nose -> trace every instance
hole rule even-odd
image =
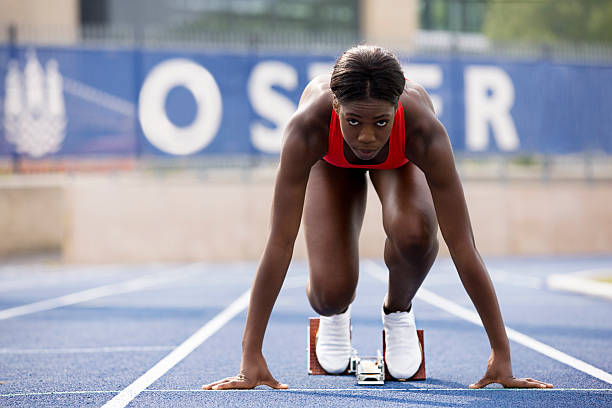
[[[371,129],[368,127],[363,127],[360,131],[358,137],[358,141],[361,143],[365,144],[374,143],[376,140],[375,134],[373,129]]]

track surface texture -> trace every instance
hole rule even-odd
[[[514,374],[554,383],[553,390],[514,390],[491,386],[481,390],[469,390],[468,385],[480,379],[486,368],[490,348],[483,328],[468,318],[474,310],[449,259],[438,259],[413,304],[418,328],[425,330],[427,380],[415,382],[386,382],[384,386],[359,387],[352,376],[308,376],[306,363],[307,317],[314,316],[304,292],[308,271],[306,262],[294,261],[269,322],[263,350],[273,375],[291,388],[282,392],[263,387],[247,391],[202,391],[200,385],[238,373],[242,337],[249,291],[256,265],[251,263],[71,267],[28,263],[0,266],[0,407],[57,407],[244,406],[309,407],[353,405],[384,407],[399,406],[450,407],[528,406],[547,407],[572,406],[612,406],[612,302],[604,299],[551,290],[546,287],[547,275],[612,268],[612,257],[579,258],[553,257],[547,258],[485,258],[497,291],[507,327],[529,338],[528,342],[511,339]],[[373,355],[382,348],[380,311],[386,288],[384,264],[379,260],[362,260],[357,297],[352,307],[353,345],[361,355]],[[534,344],[542,344],[585,365],[585,370],[541,351]]]

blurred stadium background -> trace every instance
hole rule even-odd
[[[528,255],[607,254],[612,252],[612,4],[607,0],[53,0],[3,0],[0,6],[0,254],[5,260],[44,256],[58,261],[99,263],[258,259],[266,237],[272,185],[284,125],[295,108],[301,91],[311,77],[330,70],[336,57],[346,48],[362,42],[384,45],[399,54],[407,77],[423,85],[431,95],[439,117],[448,129],[465,187],[479,249],[486,255]],[[371,194],[362,237],[362,255],[380,258],[384,241],[377,199]],[[295,255],[305,256],[301,237]]]

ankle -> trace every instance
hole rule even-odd
[[[344,309],[336,312],[336,311],[333,312],[329,314],[325,314],[319,313],[320,317],[335,318],[339,317],[350,316],[350,314],[348,313],[350,309],[350,305]]]
[[[385,304],[383,304],[383,310],[386,315],[397,312],[410,312],[411,308],[412,308],[412,304],[410,303],[407,308],[403,308],[387,307],[387,305]]]

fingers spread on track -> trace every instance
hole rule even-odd
[[[214,386],[215,387],[222,384],[233,381],[238,380],[238,377],[227,377],[227,378],[213,382],[214,383],[207,384],[202,386],[202,389],[207,390],[212,390]]]
[[[288,389],[290,385],[286,384],[282,384],[279,382],[275,380],[269,380],[261,384],[266,385],[274,389]]]

